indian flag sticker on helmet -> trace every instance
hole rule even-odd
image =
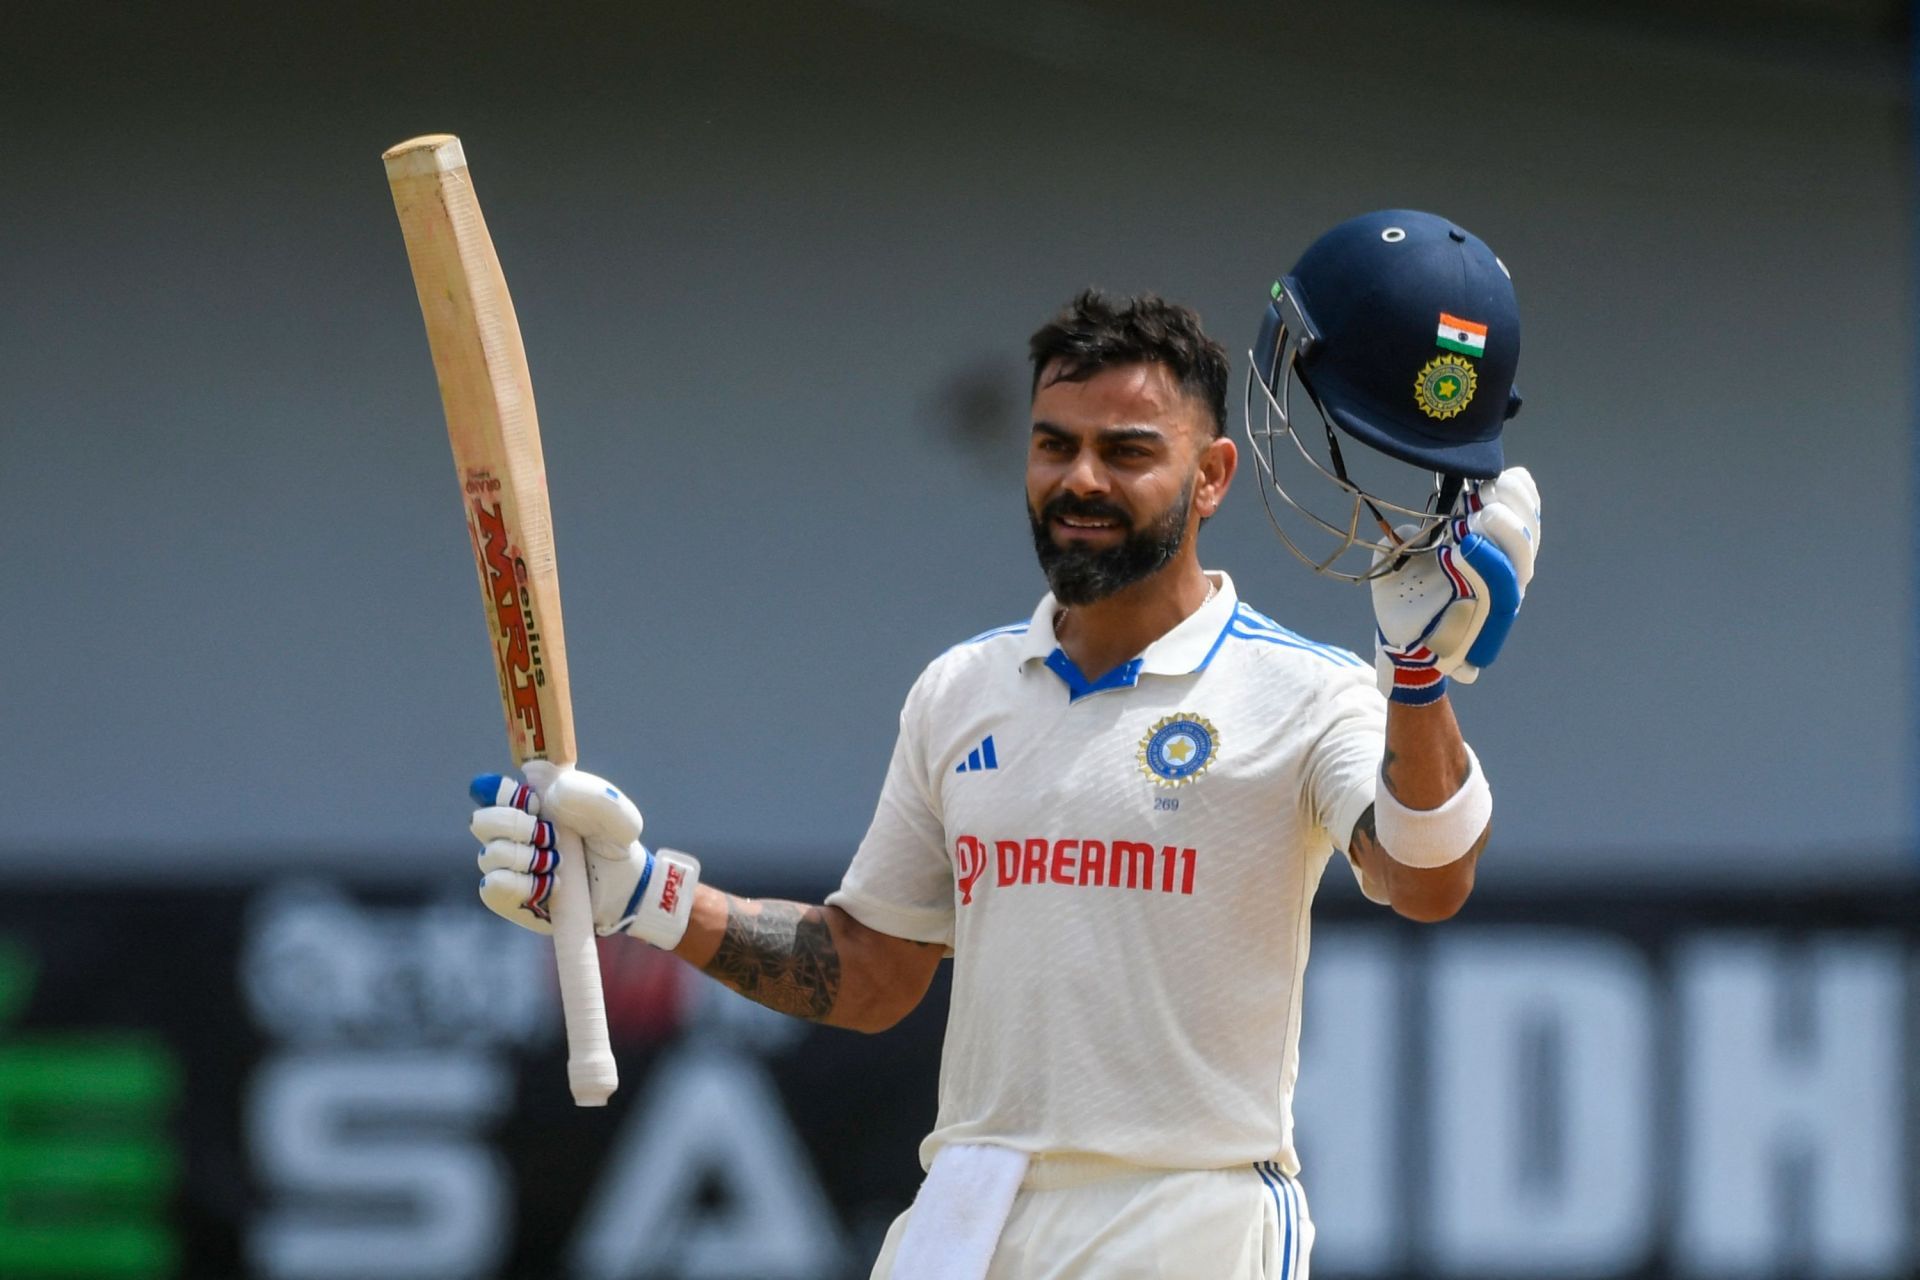
[[[1488,329],[1485,325],[1443,312],[1439,314],[1436,342],[1439,347],[1466,355],[1478,357],[1484,355]]]

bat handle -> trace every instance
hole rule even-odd
[[[555,823],[554,834],[559,865],[549,909],[567,1041],[569,1085],[576,1105],[583,1107],[605,1106],[618,1084],[617,1067],[610,1046],[593,919],[585,850],[579,835]]]

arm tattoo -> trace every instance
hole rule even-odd
[[[1362,855],[1363,844],[1379,852],[1384,852],[1379,842],[1377,832],[1375,806],[1370,804],[1355,822],[1349,845],[1349,858],[1357,866],[1363,866]]]
[[[840,962],[823,907],[773,900],[746,900],[729,895],[727,919],[721,943],[704,971],[746,997],[784,1014],[815,1020],[827,1017],[836,1002],[840,984]]]

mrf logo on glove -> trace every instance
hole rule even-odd
[[[676,912],[679,900],[679,890],[686,873],[682,866],[668,866],[659,900],[659,909],[670,916]]]

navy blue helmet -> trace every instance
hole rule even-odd
[[[1269,484],[1289,506],[1345,540],[1331,558],[1308,554],[1281,528],[1283,538],[1313,566],[1324,571],[1349,547],[1389,552],[1417,542],[1451,509],[1465,480],[1492,479],[1503,469],[1502,429],[1521,405],[1513,386],[1521,342],[1518,309],[1509,272],[1483,240],[1433,213],[1396,209],[1366,214],[1341,223],[1312,243],[1288,274],[1275,284],[1253,352],[1248,394],[1248,430],[1265,493]],[[1340,438],[1332,431],[1435,475],[1434,496],[1423,511],[1392,503],[1361,489],[1349,476]],[[1290,442],[1317,469],[1356,498],[1348,518],[1329,520],[1305,510],[1282,486],[1275,468],[1277,445]],[[1295,377],[1319,410],[1325,427],[1327,465],[1315,457],[1293,423],[1288,394]],[[1384,544],[1360,537],[1358,522],[1363,506],[1387,534]],[[1396,532],[1387,511],[1417,517],[1415,530]],[[1254,419],[1256,380],[1265,402],[1261,426]]]

